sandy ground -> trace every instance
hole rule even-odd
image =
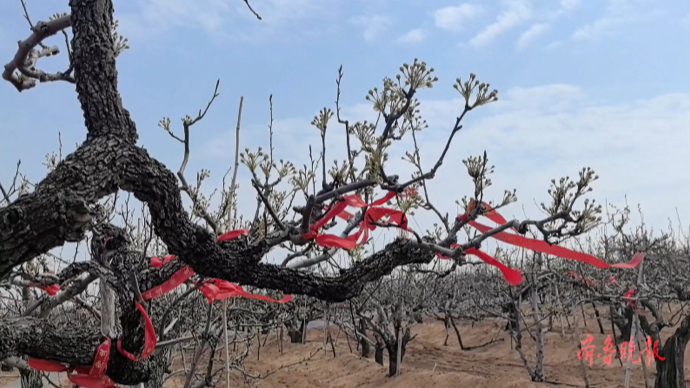
[[[401,377],[387,378],[387,367],[379,365],[371,358],[367,359],[359,356],[354,342],[350,340],[336,327],[329,328],[335,341],[335,358],[330,345],[323,351],[323,329],[312,329],[308,334],[308,344],[290,344],[288,340],[282,341],[283,351],[279,351],[277,335],[271,334],[258,355],[254,350],[245,364],[245,370],[255,375],[269,375],[264,378],[247,382],[239,372],[231,372],[232,387],[289,388],[331,387],[336,388],[367,388],[460,387],[476,385],[486,388],[508,388],[553,387],[555,383],[562,386],[585,387],[578,358],[578,342],[573,330],[566,328],[564,337],[556,323],[553,331],[545,334],[545,373],[548,383],[537,384],[531,381],[517,353],[511,349],[511,342],[507,333],[501,330],[504,322],[488,320],[471,326],[463,323],[460,328],[464,346],[477,346],[496,338],[500,341],[471,351],[460,350],[452,328],[447,347],[443,346],[445,331],[442,323],[427,319],[425,323],[414,327],[417,338],[411,342],[403,362]],[[624,387],[625,370],[615,358],[609,367],[603,361],[603,348],[606,336],[600,334],[594,315],[588,313],[587,328],[579,316],[582,340],[589,334],[593,335],[594,357],[591,367],[587,364],[587,372],[592,387]],[[635,364],[632,372],[631,387],[645,387],[642,364]],[[16,377],[0,375],[0,387],[18,388]],[[166,387],[177,388],[182,386],[185,377],[179,374],[166,381]],[[533,343],[526,334],[524,349],[528,358],[534,359]],[[651,387],[653,380],[654,362],[648,370]],[[604,328],[609,333],[610,323],[604,319]],[[176,359],[174,370],[181,368],[180,360]],[[686,361],[686,376],[690,376],[690,371]],[[217,387],[225,387],[225,379]],[[690,357],[686,350],[686,360]]]

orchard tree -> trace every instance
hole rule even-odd
[[[181,134],[165,118],[159,125],[185,147],[184,162],[176,175],[138,143],[138,131],[119,93],[116,57],[127,48],[127,41],[117,34],[113,14],[113,0],[70,0],[70,13],[56,15],[31,27],[31,35],[20,42],[15,56],[4,67],[3,78],[19,92],[25,92],[44,82],[63,82],[74,85],[84,118],[85,139],[34,186],[15,198],[6,195],[0,213],[0,279],[6,281],[18,268],[67,243],[77,243],[91,235],[91,260],[75,262],[52,277],[39,272],[27,282],[45,287],[59,285],[63,293],[75,279],[85,273],[100,280],[112,293],[112,309],[100,311],[101,321],[77,326],[68,322],[30,316],[0,320],[0,358],[24,357],[98,369],[91,377],[107,376],[116,383],[127,385],[148,381],[161,354],[150,350],[150,328],[142,317],[157,314],[148,295],[160,291],[177,273],[200,280],[217,279],[211,285],[225,281],[286,294],[306,295],[327,302],[341,302],[357,296],[369,282],[382,278],[401,266],[430,263],[439,256],[452,260],[455,269],[466,264],[469,253],[495,265],[499,265],[479,249],[483,241],[512,229],[523,235],[530,229],[552,244],[587,231],[599,221],[600,207],[587,199],[579,210],[574,207],[598,177],[590,169],[581,170],[578,180],[554,180],[550,193],[553,203],[542,206],[548,214],[543,220],[508,221],[495,228],[483,229],[465,242],[456,238],[464,227],[480,228],[473,221],[517,200],[513,190],[494,203],[483,196],[493,170],[485,153],[462,160],[474,185],[473,193],[459,201],[466,212],[457,218],[446,215],[440,205],[433,203],[427,185],[448,158],[460,158],[451,147],[466,114],[497,99],[497,93],[473,74],[453,84],[465,103],[457,106],[457,118],[445,131],[448,139],[435,160],[423,162],[416,144],[427,128],[417,95],[438,82],[433,69],[419,59],[400,67],[400,72],[366,95],[380,119],[354,123],[341,116],[339,102],[342,70],[338,73],[336,109],[323,108],[312,121],[321,135],[320,153],[311,166],[298,170],[292,162],[274,159],[272,143],[267,150],[247,150],[239,155],[241,163],[250,171],[257,201],[254,219],[241,220],[224,210],[236,205],[235,182],[224,193],[222,211],[210,213],[201,190],[187,183],[185,176],[191,127],[204,117],[214,99],[195,117],[184,117]],[[150,266],[150,257],[130,251],[131,240],[123,228],[100,216],[103,201],[122,191],[130,194],[145,205],[153,232],[169,256],[159,268]],[[39,69],[39,59],[60,51],[42,42],[59,33],[69,40],[67,71],[50,74]],[[415,145],[404,153],[415,172],[406,177],[388,167],[389,155],[402,138],[411,138]],[[327,168],[325,138],[334,130],[345,131],[347,158]],[[427,211],[439,216],[439,228],[423,233],[410,229],[405,215],[412,211]],[[397,237],[378,250],[368,245],[368,235],[376,229],[396,228],[408,231],[407,237]],[[349,266],[320,274],[308,268],[326,261],[339,251],[347,251],[352,259]],[[282,265],[267,263],[267,254],[280,248],[293,251]],[[340,235],[328,233],[342,219],[347,220]],[[189,212],[183,204],[183,194],[194,202]],[[199,172],[198,182],[209,173]]]

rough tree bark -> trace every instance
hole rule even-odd
[[[655,388],[686,388],[684,372],[684,355],[687,345],[690,340],[690,313],[683,318],[680,325],[673,334],[665,341],[663,348],[658,352],[662,359],[656,359],[656,365],[657,375],[655,381]],[[659,340],[658,332],[657,335],[652,335],[653,340]]]
[[[27,363],[26,366],[22,368],[19,368],[20,376],[20,380],[21,388],[39,388],[43,386],[43,382],[42,373],[30,368]],[[24,311],[27,311],[32,301],[32,296],[30,291],[28,287],[22,287],[22,302]]]
[[[383,354],[385,347],[385,346],[382,340],[377,336],[377,340],[375,346],[375,362],[381,365],[383,365]]]
[[[288,331],[288,336],[290,337],[291,343],[295,344],[296,343],[303,343],[304,334],[305,326],[305,320],[301,320],[300,327],[295,327],[292,323],[286,320],[285,325]]]
[[[391,336],[390,338],[384,339],[384,344],[386,349],[388,353],[389,363],[389,369],[388,376],[392,377],[396,375],[398,366],[398,337],[400,333],[404,331],[403,337],[402,338],[400,360],[402,361],[406,352],[406,347],[409,342],[412,338],[411,333],[409,327],[404,330],[400,329],[396,330],[395,336]]]
[[[361,356],[367,359],[370,355],[370,347],[369,342],[365,339],[360,337],[359,341],[361,348]],[[359,322],[359,328],[358,330],[361,335],[366,336],[367,334],[367,327],[365,322],[364,319],[360,319]]]

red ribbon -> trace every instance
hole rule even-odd
[[[631,269],[636,267],[645,257],[645,253],[639,253],[635,254],[629,263],[625,263],[609,264],[598,258],[584,253],[573,251],[557,245],[549,245],[546,241],[528,238],[520,235],[504,232],[500,232],[491,236],[495,239],[512,245],[563,258],[584,262],[601,269],[610,268],[620,268]],[[481,204],[489,211],[485,216],[500,225],[504,225],[508,222],[491,207],[484,203]],[[485,233],[493,228],[474,221],[470,221],[467,223],[482,233]],[[467,219],[467,213],[457,217],[460,219]]]
[[[519,285],[523,280],[523,278],[520,271],[509,267],[486,253],[474,248],[466,248],[463,253],[474,255],[479,258],[487,264],[497,267],[501,272],[505,280],[512,285]],[[449,258],[438,253],[435,254],[442,259],[449,259]],[[454,248],[459,246],[459,244],[453,244],[449,247]]]
[[[105,337],[103,341],[97,348],[93,363],[90,367],[78,366],[77,367],[69,366],[59,363],[50,361],[28,358],[28,365],[33,369],[50,372],[67,372],[69,380],[74,384],[81,387],[90,388],[113,388],[117,386],[105,373],[110,354],[111,342],[109,338]]]
[[[635,302],[634,291],[631,287],[623,296],[623,298],[628,299],[630,299],[629,300],[628,304],[632,307],[634,308],[635,306]]]
[[[584,262],[592,265],[598,268],[624,268],[628,269],[635,268],[645,257],[645,253],[639,253],[635,254],[629,263],[608,264],[602,260],[590,255],[570,250],[557,245],[550,245],[544,241],[529,238],[516,234],[504,232],[500,232],[491,236],[497,240],[516,246],[559,257]],[[509,268],[496,259],[485,253],[473,248],[467,248],[465,253],[477,256],[488,264],[495,266],[502,272],[504,278],[511,284],[516,285],[522,283],[522,277],[519,271]],[[481,203],[487,211],[484,216],[500,225],[505,225],[507,220],[486,203]],[[489,232],[492,228],[475,221],[470,221],[467,223],[482,233]],[[571,271],[567,274],[590,285],[593,285],[593,281]],[[469,216],[469,212],[475,206],[472,203],[468,212],[457,216],[457,220],[466,221]],[[438,258],[448,259],[449,258],[437,253]],[[613,275],[608,284],[615,282]],[[458,244],[452,244],[451,248],[459,246]],[[517,233],[514,227],[510,229]]]
[[[144,334],[144,347],[140,356],[138,357],[128,352],[122,348],[122,338],[119,339],[117,343],[117,349],[121,354],[132,361],[140,361],[145,359],[152,354],[156,346],[156,335],[154,327],[149,317],[141,304],[135,301],[135,304],[137,308],[141,313],[145,321]]]
[[[57,294],[60,290],[60,285],[58,284],[52,284],[54,285],[47,286],[41,285],[37,285],[37,287],[43,290],[49,295],[53,296]]]
[[[213,279],[209,282],[215,283],[215,285],[207,282],[200,287],[200,291],[204,294],[210,303],[215,299],[221,300],[236,296],[269,301],[279,303],[287,303],[292,299],[292,295],[285,295],[281,300],[275,300],[266,296],[249,293],[244,291],[242,287],[236,284],[217,279]],[[190,266],[186,266],[175,272],[167,281],[141,294],[144,300],[150,300],[166,294],[185,282],[195,274]],[[156,336],[154,328],[145,310],[140,304],[135,302],[139,310],[142,314],[145,320],[145,331],[144,348],[139,358],[124,350],[121,345],[121,338],[117,344],[117,348],[124,356],[133,361],[139,361],[145,359],[155,350],[156,342]],[[234,239],[244,235],[248,235],[249,231],[245,229],[239,229],[227,232],[218,237],[217,241],[225,241]],[[150,262],[152,267],[159,268],[176,257],[173,255],[168,255],[162,258],[156,257],[152,257]]]
[[[222,241],[231,240],[237,238],[242,235],[248,235],[249,231],[245,229],[236,229],[238,230],[233,230],[225,233],[218,237],[216,241]]]
[[[244,290],[240,285],[228,282],[228,281],[217,279],[212,279],[200,286],[200,290],[211,304],[215,300],[222,300],[238,296],[247,298],[267,301],[277,303],[286,303],[292,300],[292,295],[286,295],[279,300],[274,299],[264,295],[250,293]]]
[[[150,265],[155,268],[160,268],[166,263],[170,261],[176,257],[173,255],[168,255],[162,258],[156,257],[151,257],[150,261]]]
[[[322,218],[313,224],[308,232],[303,234],[303,238],[308,240],[313,239],[319,246],[328,247],[337,247],[350,250],[367,241],[369,232],[374,230],[381,219],[388,216],[390,221],[387,224],[396,224],[399,228],[410,231],[405,214],[401,211],[379,206],[384,204],[397,195],[394,191],[389,191],[385,196],[369,204],[368,204],[357,194],[344,195],[343,200],[334,205]],[[344,238],[330,234],[319,234],[318,231],[327,223],[336,217],[346,220],[352,219],[353,215],[345,210],[348,206],[356,208],[360,208],[369,207],[364,215],[364,221],[361,223],[357,232]]]
[[[142,293],[142,298],[145,300],[150,300],[161,296],[171,291],[194,275],[194,272],[191,267],[185,266],[177,271],[167,280],[158,286],[155,287]]]

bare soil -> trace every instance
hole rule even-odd
[[[231,371],[232,387],[281,388],[381,388],[452,387],[479,386],[483,388],[584,387],[578,352],[578,340],[564,319],[564,336],[556,318],[552,331],[545,333],[545,369],[546,383],[535,383],[531,381],[517,352],[511,349],[510,335],[502,329],[506,321],[488,320],[473,325],[463,322],[459,326],[465,347],[481,345],[495,339],[499,340],[489,345],[468,351],[461,350],[451,327],[448,346],[442,346],[447,332],[441,322],[427,318],[425,323],[414,326],[413,331],[418,336],[410,343],[402,365],[402,375],[392,378],[387,377],[387,365],[381,366],[371,358],[360,358],[355,342],[336,327],[330,326],[330,332],[335,344],[335,357],[330,343],[323,352],[324,329],[313,329],[308,332],[307,344],[290,344],[287,334],[282,342],[283,351],[279,352],[278,334],[271,333],[257,355],[255,347],[245,363],[245,370],[256,376],[267,376],[260,379],[247,379],[238,371]],[[586,311],[587,323],[585,328],[581,314],[579,318],[582,341],[589,335],[593,335],[594,355],[591,366],[587,363],[586,369],[592,387],[624,387],[625,369],[614,356],[610,366],[605,364],[603,349],[606,336],[600,334],[593,311]],[[642,363],[632,365],[631,388],[645,388]],[[0,373],[0,387],[18,387],[17,372]],[[535,353],[533,342],[526,333],[523,348],[532,365]],[[181,388],[185,377],[180,372],[165,382],[168,388]],[[654,361],[647,369],[650,386],[653,386]],[[602,319],[604,329],[609,334],[611,326],[608,319]],[[181,370],[181,359],[176,357],[173,370]],[[665,329],[665,337],[671,334],[673,329]],[[690,369],[686,361],[686,376],[690,376]],[[225,378],[216,386],[225,387]],[[185,357],[189,363],[191,353]],[[686,360],[690,358],[686,349]],[[385,365],[388,354],[384,354]]]

